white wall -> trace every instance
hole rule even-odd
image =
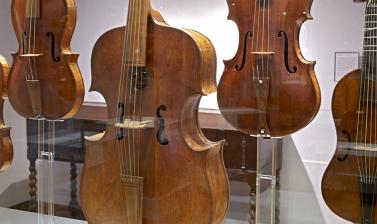
[[[286,184],[282,187],[288,191],[297,190],[292,183],[296,183],[309,181],[308,184],[303,184],[303,190],[313,195],[317,207],[322,213],[318,214],[320,220],[325,220],[328,224],[341,223],[346,223],[330,212],[324,203],[320,193],[320,183],[323,172],[334,152],[336,141],[335,130],[331,115],[330,105],[332,92],[335,85],[334,78],[334,52],[339,51],[361,51],[363,17],[363,4],[356,4],[349,0],[314,0],[312,9],[313,21],[306,22],[303,26],[301,36],[301,47],[306,58],[317,62],[315,69],[321,86],[322,94],[322,104],[320,112],[314,121],[305,129],[293,135],[291,139],[285,141],[285,160],[283,176]],[[222,60],[232,58],[236,52],[238,44],[238,31],[236,25],[231,21],[227,20],[228,8],[225,0],[182,0],[178,1],[162,0],[152,0],[153,6],[161,12],[168,23],[173,26],[195,29],[210,37],[214,44],[218,55],[218,80],[222,74],[223,66]],[[95,42],[101,34],[110,29],[125,24],[127,0],[77,0],[78,14],[77,28],[73,38],[72,47],[73,51],[80,53],[79,64],[85,79],[85,84],[87,91],[91,83],[90,73],[90,55]],[[12,131],[15,147],[15,164],[8,172],[0,174],[0,194],[13,183],[25,180],[28,174],[28,164],[26,160],[25,129],[25,122],[12,111],[7,104],[5,115],[7,124],[13,127]],[[11,27],[10,12],[10,0],[1,0],[0,5],[0,53],[6,56],[11,63],[10,52],[17,50],[17,44]],[[290,156],[303,162],[303,172],[299,172],[294,176],[289,168],[291,160]],[[0,204],[5,206],[20,201],[28,196],[24,189],[21,193],[5,199]],[[217,108],[215,93],[203,99],[200,107],[207,108]],[[301,214],[294,210],[294,206],[284,208],[286,212],[285,220],[296,220]],[[86,101],[102,101],[102,97],[97,94],[89,93],[86,97]],[[306,209],[305,202],[298,200],[296,205]],[[295,204],[290,197],[290,203]],[[313,206],[309,204],[308,209]]]

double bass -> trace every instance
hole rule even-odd
[[[0,56],[0,92],[1,96],[0,103],[0,172],[6,171],[10,166],[12,162],[13,158],[13,147],[10,135],[10,127],[5,126],[3,116],[3,105],[4,101],[7,97],[7,93],[8,87],[7,89],[9,71],[9,67],[4,57]]]
[[[351,72],[342,78],[336,86],[333,94],[332,103],[332,111],[337,133],[337,144],[335,153],[328,166],[324,174],[322,181],[322,194],[325,201],[329,208],[336,214],[341,217],[354,223],[369,224],[377,223],[377,197],[376,193],[377,183],[377,108],[377,65],[376,61],[377,55],[377,0],[368,0],[366,5],[365,14],[364,42],[363,51],[363,59],[362,68]]]
[[[18,114],[26,118],[42,118],[48,120],[68,119],[75,115],[82,103],[84,98],[84,86],[82,77],[77,63],[78,55],[71,52],[70,43],[76,23],[76,11],[75,0],[12,0],[12,17],[13,25],[19,44],[19,51],[13,54],[13,65],[11,69],[9,80],[9,99],[12,106]]]
[[[299,34],[302,23],[311,18],[310,11],[312,0],[289,0],[285,1],[263,0],[227,0],[229,8],[229,18],[235,22],[239,29],[239,48],[234,58],[225,62],[225,68],[218,89],[218,102],[220,110],[225,119],[235,128],[240,131],[254,136],[273,137],[280,137],[291,134],[305,127],[316,115],[320,106],[320,88],[314,72],[314,63],[305,60],[301,53],[299,43]]]
[[[150,0],[129,0],[127,26],[112,29],[101,36],[95,45],[92,55],[92,80],[91,91],[96,91],[102,94],[107,102],[108,120],[105,133],[87,137],[85,159],[81,184],[81,204],[87,221],[91,224],[97,223],[118,224],[124,223],[137,224],[151,224],[164,223],[168,224],[187,223],[204,224],[221,223],[226,213],[229,201],[229,193],[227,177],[222,157],[223,142],[212,142],[206,139],[199,128],[197,115],[199,103],[202,96],[212,93],[216,90],[215,74],[216,68],[216,58],[214,49],[208,38],[192,30],[172,28],[165,23],[161,15],[150,7]]]

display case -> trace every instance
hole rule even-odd
[[[376,207],[377,165],[376,155],[377,125],[376,88],[377,40],[377,0],[333,0],[184,0],[178,1],[156,0],[1,0],[0,8],[0,223],[61,224],[218,224],[313,224],[377,223]]]

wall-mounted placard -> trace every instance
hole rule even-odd
[[[335,52],[335,70],[334,79],[337,83],[340,79],[350,72],[360,67],[360,61],[359,52]]]

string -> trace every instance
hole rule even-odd
[[[132,75],[132,71],[133,69],[129,67],[129,62],[131,57],[130,53],[133,45],[130,35],[134,33],[133,30],[134,26],[133,23],[135,14],[134,5],[135,3],[131,0],[129,2],[128,10],[127,25],[125,28],[124,49],[122,58],[121,79],[121,86],[119,92],[118,99],[119,103],[124,91],[124,104],[123,104],[126,108],[122,108],[125,115],[124,117],[127,118],[128,112],[128,100],[127,102],[128,95],[128,91],[127,87],[130,81],[130,75]],[[121,155],[120,161],[121,167],[121,176],[124,181],[129,181],[129,177],[132,176],[132,166],[130,161],[128,161],[131,157],[130,146],[130,139],[129,129],[126,124],[127,131],[128,145],[128,153],[125,141],[124,135],[121,143],[118,143],[118,147]],[[129,219],[127,211],[127,205],[124,200],[125,190],[122,185],[121,189],[123,197],[122,198],[122,203],[123,209],[127,219]],[[118,106],[117,116],[120,117],[119,109],[120,109]],[[125,122],[124,120],[119,122],[122,124]],[[127,166],[127,161],[129,164]]]
[[[257,6],[257,1],[255,1],[254,10],[253,14],[254,14],[253,24],[252,39],[252,53],[253,51],[256,52],[257,50],[257,45],[253,43],[255,42],[254,40],[256,35],[255,30],[256,16],[257,12],[256,14]],[[250,60],[252,61],[253,77],[253,81],[254,80],[256,79],[255,74],[255,69],[254,60]],[[253,50],[254,49],[256,50]]]
[[[127,63],[126,80],[127,78],[125,93],[125,102],[126,108],[125,108],[127,120],[129,120],[131,112],[130,107],[131,98],[132,90],[133,74],[132,74],[134,66],[133,63],[133,58],[132,51],[133,53],[134,40],[135,36],[133,35],[135,31],[134,21],[135,13],[135,0],[132,0],[131,7],[128,12],[131,13],[130,21],[128,23],[128,31],[129,39],[127,44],[129,45],[127,55]],[[129,182],[132,175],[131,144],[130,124],[131,126],[132,121],[126,125],[127,129],[127,143],[123,140],[123,148],[126,152],[126,165],[129,170],[126,175]]]
[[[129,105],[132,101],[132,94],[133,72],[134,67],[133,56],[133,48],[135,41],[135,15],[136,11],[135,4],[135,0],[131,0],[132,2],[132,10],[128,13],[132,13],[131,20],[128,24],[128,29],[129,35],[132,35],[129,43],[131,50],[129,50],[127,59],[128,58],[130,58],[130,65],[128,69],[127,70],[127,77],[128,81],[127,86],[128,84],[128,89],[126,89],[125,99],[126,105],[126,117],[130,118],[131,110],[130,106]],[[124,141],[124,148],[126,149],[127,153],[126,159],[128,163],[129,168],[129,172],[127,175],[130,182],[130,177],[132,177],[132,162],[131,155],[132,157],[131,144],[131,140],[130,127],[127,127],[127,145]],[[128,125],[133,124],[132,121]]]
[[[270,52],[270,8],[272,7],[269,7],[269,0],[267,0],[267,8],[268,12],[267,25],[267,52]],[[269,78],[269,59],[267,59],[267,73],[266,73]]]
[[[362,138],[362,129],[363,119],[362,110],[364,110],[363,105],[363,100],[362,100],[364,93],[364,80],[363,75],[362,76],[360,82],[360,90],[359,105],[358,110],[359,112],[357,116],[357,121],[356,140],[356,147],[359,147],[359,143]],[[364,74],[366,72],[368,64],[367,57],[368,52],[367,51],[366,47],[364,45],[363,65],[363,70],[362,74]],[[363,176],[362,162],[358,159],[363,155],[357,150],[356,150],[358,166],[360,175],[361,176],[361,180],[364,181]],[[367,19],[368,13],[367,9],[366,11],[366,15],[365,19]],[[367,27],[367,22],[364,28],[365,30],[366,33]]]
[[[259,40],[260,24],[260,10],[261,10],[259,6],[260,6],[260,0],[258,0],[257,17],[258,18],[257,21],[257,32],[256,36],[257,34],[256,47],[258,53],[259,50],[258,48],[259,44]],[[259,64],[257,60],[256,67],[257,65],[257,78],[259,82],[260,79],[260,75]],[[256,59],[258,60],[258,58]]]
[[[128,14],[127,25],[125,29],[126,34],[124,43],[125,47],[122,62],[121,77],[122,75],[121,85],[126,84],[123,86],[121,86],[121,90],[119,92],[119,100],[124,88],[124,102],[125,108],[121,108],[125,111],[126,123],[129,110],[128,103],[128,94],[132,95],[132,89],[131,91],[133,80],[132,72],[133,70],[133,54],[131,57],[130,52],[131,54],[130,47],[132,50],[133,43],[129,41],[131,40],[130,35],[134,33],[134,23],[135,12],[134,8],[135,4],[132,0],[130,0],[128,10]],[[126,125],[127,131],[128,148],[126,146],[124,135],[123,137],[121,146],[119,151],[121,152],[121,169],[124,174],[122,178],[127,181],[129,181],[129,177],[132,176],[132,164],[131,160],[130,133],[129,129],[128,124]],[[129,219],[127,205],[126,206],[123,198],[125,194],[125,189],[121,188],[123,194],[122,201],[123,208],[125,212],[127,220]],[[128,64],[129,58],[131,58],[131,68]],[[127,86],[129,86],[130,93],[128,90]],[[117,113],[119,118],[119,110]],[[121,121],[123,124],[125,121]],[[130,124],[135,124],[131,122]],[[127,162],[129,163],[127,166]],[[130,85],[127,84],[130,83]],[[126,170],[129,169],[129,171]]]
[[[38,119],[38,153],[37,172],[38,180],[37,185],[38,191],[37,189],[38,195],[38,223],[43,223],[43,218],[42,214],[44,210],[43,197],[44,190],[43,177],[43,159],[41,155],[44,150],[44,136],[40,134],[44,132],[44,122]],[[35,35],[36,23],[35,18],[36,16],[37,4],[36,0],[29,0],[26,5],[30,7],[26,9],[28,12],[25,16],[26,20],[29,19],[28,26],[27,28],[28,32],[23,38],[28,37],[27,46],[27,50],[25,53],[30,55],[35,53]],[[27,72],[25,67],[25,73],[30,73],[30,74],[25,76],[27,80],[31,78],[31,80],[35,80],[34,71],[35,66],[35,62],[33,62],[32,57],[28,57],[29,72]]]
[[[137,46],[138,46],[136,58],[136,62],[139,63],[139,56],[141,51],[144,50],[141,45],[141,43],[140,39],[142,30],[142,26],[141,21],[142,23],[141,17],[143,13],[143,0],[140,0],[139,11],[139,13],[137,25]],[[133,107],[134,105],[133,112],[133,120],[136,121],[136,112],[137,88],[137,84],[139,76],[141,77],[141,75],[142,69],[138,70],[136,67],[136,74],[134,88],[134,94]],[[138,173],[138,167],[136,167],[136,154],[139,150],[135,148],[135,126],[132,131],[133,131],[133,158],[134,172],[133,176],[137,177]],[[140,131],[140,128],[138,128],[138,131]],[[139,103],[141,104],[141,100]],[[142,85],[142,83],[139,84]],[[142,88],[142,86],[139,87]],[[140,121],[141,123],[141,118]]]
[[[126,113],[125,112],[125,110],[126,102],[122,100],[123,98],[123,92],[125,92],[125,86],[127,85],[123,84],[128,81],[126,75],[127,64],[126,60],[128,59],[128,55],[127,55],[129,47],[128,45],[129,35],[128,26],[130,22],[131,18],[131,13],[127,13],[127,23],[128,23],[125,27],[124,34],[123,51],[122,56],[121,75],[118,97],[117,118],[120,118],[121,113]],[[120,160],[121,178],[124,179],[127,174],[127,167],[125,163],[126,157],[126,156],[123,150],[123,141],[119,140],[117,143],[120,156]],[[132,1],[130,0],[128,4],[128,8],[129,12],[132,7]],[[119,120],[119,123],[122,124],[126,121],[124,120]],[[120,104],[124,105],[122,106],[124,107],[120,107]],[[124,132],[120,134],[124,135],[124,133]],[[120,109],[124,110],[121,112]],[[124,138],[124,136],[120,137]],[[123,119],[125,118],[124,116]]]
[[[261,10],[263,11],[262,16],[262,34],[261,43],[262,47],[261,49],[262,55],[261,53],[262,69],[262,76],[260,81],[263,82],[263,79],[265,75],[264,68],[265,70],[264,63],[264,54],[263,56],[264,48],[265,31],[265,9],[266,5],[264,4],[266,4],[265,0],[263,0],[263,8]]]
[[[372,67],[371,69],[372,63],[372,61],[373,51],[370,50],[368,54],[368,64],[367,77],[366,84],[367,88],[366,93],[366,105],[365,124],[364,142],[364,146],[367,147],[368,147],[368,129],[369,109],[369,98],[370,78],[370,74],[372,71]],[[368,155],[367,151],[364,151],[364,160],[365,164],[364,165],[366,176],[365,175],[365,180],[368,184],[370,178],[369,176],[370,172],[369,167],[370,164],[368,164],[369,162]],[[370,23],[366,26],[370,27]],[[367,48],[369,47],[367,44]]]
[[[372,82],[373,88],[373,95],[372,93],[373,101],[373,105],[375,105],[376,101],[376,81],[375,77],[377,73],[377,67],[375,63],[374,66],[374,70],[372,78],[373,78]],[[375,149],[376,144],[377,134],[376,130],[377,126],[377,111],[374,106],[374,125],[373,132],[374,130],[374,137],[373,141],[374,147]],[[376,181],[376,155],[374,151],[373,153],[373,173],[374,181]],[[377,23],[376,12],[377,14],[376,5],[374,1],[373,14],[375,15],[374,18],[373,22],[376,27],[377,25]],[[377,51],[377,42],[375,36],[376,38],[377,33],[375,32],[373,40],[373,44],[374,50]],[[373,61],[375,62],[377,61],[377,57],[376,52],[374,52],[374,57]]]
[[[22,35],[22,39],[23,43],[22,46],[23,48],[21,54],[25,54],[29,52],[29,47],[28,43],[25,38],[28,36],[28,32],[27,34],[29,28],[28,27],[29,22],[28,21],[28,14],[32,13],[31,12],[31,7],[27,8],[28,4],[26,4],[25,12],[24,25],[24,31]],[[28,74],[29,74],[26,69],[26,67],[24,67],[24,72],[26,81],[30,78]],[[21,60],[23,60],[22,57]],[[29,1],[31,0],[27,0]]]
[[[142,119],[142,103],[143,85],[143,74],[140,74],[140,81],[139,106],[139,120],[141,123]],[[141,147],[141,129],[138,130],[139,134],[139,138],[138,147],[139,145],[137,156],[137,171],[136,175],[139,176],[140,176],[140,163],[141,155],[140,157],[141,151],[140,153]],[[140,10],[149,10],[148,5],[146,4],[150,4],[146,1],[142,0],[142,9]],[[146,12],[142,11],[141,15],[144,16]],[[142,50],[146,51],[147,50],[143,48]],[[144,26],[141,28],[145,28]],[[146,33],[145,35],[147,35]],[[144,39],[143,40],[144,42]]]
[[[370,184],[374,185],[372,194],[373,192],[373,195],[376,189],[376,179],[375,158],[375,152],[371,150],[370,153],[370,158],[373,157],[372,174],[371,173]],[[376,75],[376,66],[373,62],[372,83],[373,89],[371,97],[371,108],[376,103],[376,99],[375,84],[374,76]],[[372,38],[370,39],[373,43],[371,45],[372,50],[371,50],[373,53],[373,57],[372,61],[375,62],[376,60],[376,53],[377,49],[376,36],[377,35],[376,30],[372,30]],[[370,135],[372,135],[372,131],[374,131],[374,140],[370,137],[370,143],[371,147],[375,148],[376,143],[375,141],[377,136],[376,135],[376,117],[377,111],[375,111],[374,116],[374,129],[370,131]],[[369,23],[373,24],[374,29],[377,26],[376,10],[376,6],[375,1],[373,1],[372,6],[372,11],[373,18],[371,22]],[[374,211],[374,206],[372,206],[371,210],[370,217],[373,217]],[[375,201],[375,197],[373,197],[372,201],[372,205],[374,205]],[[373,112],[372,115],[373,117]]]
[[[32,17],[33,19],[33,47],[32,54],[36,54],[36,27],[37,13],[37,9],[38,5],[37,4],[37,0],[34,0],[34,16]],[[33,71],[35,80],[38,80],[38,76],[36,64],[35,59],[35,57],[31,57],[31,58],[33,62]]]
[[[374,96],[373,98],[374,90],[373,86],[374,81],[375,67],[375,47],[375,42],[373,37],[372,42],[372,57],[371,62],[372,60],[371,66],[372,68],[370,73],[371,77],[369,77],[369,81],[368,82],[370,86],[371,90],[370,97],[370,110],[371,114],[369,115],[372,117],[368,118],[372,121],[373,119],[373,112]],[[373,177],[374,170],[372,158],[374,153],[370,150],[368,153],[368,160],[370,169],[369,172],[369,183],[372,184],[374,180],[374,175]],[[372,135],[373,129],[372,122],[371,123],[370,121],[369,130],[369,147],[373,147],[374,141],[373,143]],[[375,27],[375,20],[374,15],[371,24],[373,24],[373,27]],[[372,10],[373,16],[375,11],[374,8],[374,4],[372,4]],[[371,36],[374,36],[375,32],[373,29],[373,35]],[[368,122],[369,124],[369,119]]]
[[[368,18],[372,12],[370,11],[371,3],[372,2],[368,1],[366,9],[364,38],[365,36],[364,45],[363,66],[360,89],[359,103],[358,114],[357,129],[356,140],[356,147],[359,147],[359,137],[363,145],[367,148],[368,146],[367,138],[369,111],[369,99],[370,75],[374,72],[374,68],[371,69],[374,63],[373,58],[373,50],[368,50],[370,43],[366,40],[370,40],[368,34],[371,30],[370,24]],[[371,177],[370,163],[370,159],[368,159],[369,167],[367,164],[367,160],[368,152],[364,150],[364,153],[359,153],[358,148],[356,151],[356,156],[362,183],[370,183]],[[362,198],[361,202],[363,217],[365,216],[364,202]],[[360,154],[363,162],[360,163],[359,158]],[[364,190],[361,186],[361,193],[364,194]],[[365,93],[366,95],[366,106],[365,103]],[[362,127],[365,123],[365,129]],[[374,105],[370,104],[371,108]],[[366,132],[363,135],[363,130]],[[372,140],[370,133],[370,140]],[[364,77],[367,75],[369,77]],[[362,126],[359,128],[360,124]],[[372,98],[370,101],[372,102]]]

